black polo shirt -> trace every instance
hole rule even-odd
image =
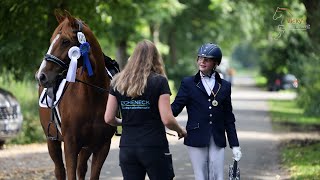
[[[152,73],[148,78],[146,87],[144,92],[141,96],[134,98],[128,97],[124,95],[121,95],[118,91],[114,91],[113,86],[109,92],[116,97],[121,110],[122,118],[122,133],[120,143],[120,147],[134,146],[137,147],[168,147],[168,142],[166,137],[165,128],[161,120],[161,119],[158,107],[158,103],[160,95],[165,94],[171,94],[167,79],[163,76],[158,74]]]

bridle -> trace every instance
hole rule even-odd
[[[66,63],[59,58],[51,54],[45,54],[44,60],[49,61],[47,62],[52,62],[55,64],[59,65],[63,70],[59,75],[57,78],[58,80],[57,82],[61,81],[62,79],[66,77],[66,74],[65,74],[68,70],[69,66],[70,65]],[[78,29],[72,31],[77,34],[78,40],[79,42],[77,46],[80,46],[81,41],[86,41],[83,33],[82,32],[83,28],[83,24],[81,20],[76,19],[76,21],[78,25]],[[76,82],[79,82],[85,84],[98,90],[99,91],[107,93],[110,91],[106,89],[83,81],[78,79],[75,79]],[[78,35],[79,32],[83,34],[83,37],[82,37]],[[83,39],[84,37],[84,40]]]
[[[49,54],[46,54],[44,58],[47,61],[52,62],[58,65],[64,69],[64,70],[67,69],[68,69],[69,65],[70,64],[67,64],[63,61],[57,57],[53,55]],[[79,20],[76,20],[76,21],[78,25],[78,30],[73,30],[73,32],[78,33],[78,32],[82,32],[83,27],[83,23]]]
[[[66,76],[65,72],[67,72],[69,67],[70,63],[68,64],[63,61],[59,58],[51,54],[46,54],[44,58],[47,61],[52,62],[62,67],[63,71],[58,75],[56,80],[57,83],[55,87],[53,87],[53,95],[52,104],[48,105],[47,95],[45,94],[44,96],[46,99],[47,106],[50,107],[51,111],[50,120],[47,127],[47,139],[52,140],[59,140],[58,134],[60,133],[62,137],[61,126],[61,120],[58,114],[57,107],[63,96],[69,86],[68,82],[65,87],[63,89],[62,94],[60,98],[56,104],[54,103],[56,98],[56,94],[57,88],[58,88],[60,83]],[[80,20],[76,20],[78,25],[78,30],[74,30],[74,31],[77,35],[79,43],[78,46],[83,40],[82,38],[84,37],[84,41],[85,41],[85,38],[83,33],[82,32],[83,26],[83,24]],[[103,93],[107,93],[110,91],[109,90],[80,80],[75,78],[75,82],[79,82],[91,87]],[[56,130],[56,135],[51,135],[49,130],[51,125],[53,125]],[[82,33],[83,36],[83,37],[79,36],[81,37],[79,37],[78,32]]]
[[[65,62],[61,60],[57,57],[55,56],[50,54],[46,54],[44,59],[47,61],[53,62],[54,63],[58,65],[64,69],[64,70],[67,69],[68,69],[69,65],[65,63]]]

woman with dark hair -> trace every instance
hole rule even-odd
[[[170,153],[166,136],[165,127],[175,131],[178,133],[179,138],[186,137],[186,132],[177,122],[172,113],[170,105],[170,97],[171,93],[165,73],[163,65],[162,59],[156,47],[151,41],[145,40],[138,43],[132,55],[123,70],[115,76],[111,83],[111,87],[105,114],[105,122],[113,126],[122,125],[122,134],[120,142],[120,165],[124,180],[144,180],[146,172],[151,180],[169,180],[173,179],[174,175],[172,164],[172,158]],[[122,120],[115,117],[119,106],[121,111]]]

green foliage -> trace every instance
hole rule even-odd
[[[259,60],[259,64],[262,75],[268,79],[268,84],[273,81],[278,76],[288,73],[292,73],[296,75],[299,81],[298,96],[298,101],[306,115],[311,115],[320,116],[320,109],[318,106],[320,103],[320,99],[317,93],[319,90],[320,78],[314,75],[319,73],[318,67],[320,63],[320,57],[314,52],[317,52],[317,46],[314,41],[312,35],[306,31],[298,30],[292,30],[293,24],[288,23],[288,17],[295,18],[306,19],[306,10],[303,3],[294,0],[291,4],[284,0],[283,4],[279,4],[273,7],[274,11],[276,7],[285,7],[290,9],[291,15],[286,14],[283,24],[285,28],[285,31],[279,39],[274,39],[274,34],[278,33],[276,28],[278,27],[279,21],[268,22],[269,27],[275,27],[273,28],[265,29],[265,32],[267,39],[261,41],[256,48],[260,57]],[[271,12],[268,17],[266,14],[264,16],[272,20]],[[257,38],[262,38],[261,34],[257,34]],[[317,13],[320,14],[319,10]],[[267,12],[261,11],[263,13]]]
[[[4,0],[0,2],[0,20],[1,18],[0,27],[0,67],[5,68],[10,71],[14,73],[16,79],[22,79],[26,74],[25,69],[35,70],[34,62],[37,62],[37,59],[40,59],[43,53],[41,53],[42,48],[47,42],[42,40],[46,34],[44,21],[46,17],[41,13],[46,10],[42,1],[37,0],[20,2],[16,1]],[[28,72],[27,75],[33,74]]]
[[[135,32],[135,27],[138,22],[139,18],[139,12],[140,10],[138,6],[132,1],[134,0],[122,0],[124,1],[110,0],[112,1],[102,2],[97,8],[98,12],[101,16],[101,21],[104,23],[105,27],[105,32],[108,33],[108,38],[112,38],[115,42],[118,42],[124,40],[126,40],[131,36],[129,35]],[[130,24],[129,22],[128,20],[130,20]]]
[[[320,177],[320,144],[319,142],[317,143],[311,143],[304,145],[298,144],[300,143],[290,145],[285,147],[282,151],[282,158],[285,165],[289,170],[291,175],[291,179],[298,180],[313,180],[318,177]]]
[[[311,43],[311,39],[304,34],[301,33],[292,34],[288,37],[287,48],[287,55],[289,60],[287,66],[288,70],[296,75],[299,81],[299,86],[298,90],[299,94],[298,99],[299,104],[302,105],[306,115],[313,115],[320,116],[320,109],[318,105],[320,104],[320,99],[318,93],[320,90],[320,80],[319,76],[315,76],[315,74],[319,74],[320,70],[314,67],[319,67],[320,63],[320,57],[316,53],[316,49]]]
[[[170,80],[168,80],[169,86],[171,91],[170,102],[172,103],[174,100],[177,94],[177,89],[175,87],[174,81]]]
[[[9,141],[9,143],[21,144],[37,142],[43,142],[45,139],[44,133],[41,126],[38,113],[38,94],[37,85],[35,81],[26,78],[17,82],[14,78],[14,75],[11,73],[5,72],[0,75],[0,81],[1,87],[11,92],[16,97],[20,104],[23,115],[23,123],[22,130],[17,137]]]
[[[181,81],[184,78],[182,77],[194,75],[197,71],[196,64],[196,59],[189,58],[187,59],[179,59],[176,65],[174,66],[166,66],[166,71],[169,77],[174,83],[173,82],[174,86],[175,89],[179,89]]]
[[[257,88],[258,87],[266,87],[267,81],[267,79],[263,76],[255,76],[255,80]]]
[[[1,71],[5,69],[13,73],[16,80],[22,80],[26,76],[32,77],[39,66],[46,49],[49,47],[49,41],[54,29],[58,25],[53,13],[55,8],[72,9],[70,7],[77,4],[77,8],[73,11],[75,16],[82,15],[84,19],[88,18],[94,22],[95,17],[91,10],[92,8],[94,11],[95,4],[90,1],[85,1],[81,3],[75,3],[79,1],[72,0],[65,2],[62,0],[43,1],[37,0],[19,1],[15,0],[0,0],[0,45],[0,67],[2,67]],[[26,71],[27,68],[30,71]]]
[[[233,42],[238,41],[243,33],[241,29],[234,31],[234,27],[240,26],[241,22],[234,18],[238,13],[235,2],[231,1],[214,1],[207,0],[203,1],[178,1],[184,5],[182,11],[175,16],[172,17],[171,21],[165,21],[160,28],[160,41],[169,45],[169,54],[164,56],[168,77],[174,80],[177,88],[179,87],[182,77],[192,75],[197,72],[196,66],[194,66],[197,55],[198,48],[203,44],[209,42],[217,43],[222,48],[223,56],[228,56],[230,53],[234,43]]]
[[[259,62],[259,58],[257,50],[250,44],[248,43],[242,43],[235,47],[235,48],[232,54],[232,59],[239,62],[242,66],[243,67],[251,68],[255,68],[258,66]]]
[[[298,102],[304,107],[306,115],[316,115],[320,118],[320,106],[319,108],[320,100],[319,94],[320,90],[320,80],[319,76],[320,70],[317,68],[320,67],[320,57],[318,56],[313,52],[311,52],[304,60],[304,62],[299,62],[302,64],[299,67],[301,74],[301,82],[300,80],[301,87],[299,88],[300,92],[300,96],[298,98]]]

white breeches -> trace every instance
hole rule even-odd
[[[223,180],[224,176],[224,148],[219,147],[215,145],[212,135],[210,139],[210,143],[209,147],[193,147],[187,146],[189,155],[193,168],[194,172],[195,180]]]

